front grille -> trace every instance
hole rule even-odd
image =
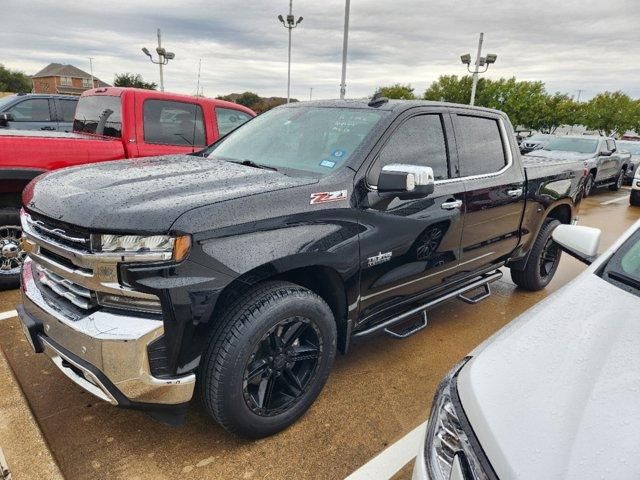
[[[45,286],[60,299],[64,299],[76,306],[84,310],[90,310],[98,306],[96,293],[69,280],[64,278],[45,268],[38,266],[39,278],[40,283]]]
[[[30,225],[33,230],[41,236],[60,244],[79,250],[89,252],[91,247],[91,237],[89,233],[77,227],[71,226],[67,224],[37,215],[31,214]]]

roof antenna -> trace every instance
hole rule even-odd
[[[382,96],[382,92],[376,92],[368,104],[369,107],[379,107],[384,104],[389,102],[389,98]]]

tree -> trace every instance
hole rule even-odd
[[[430,87],[425,92],[424,99],[428,100],[448,102],[453,103],[468,104],[470,100],[472,81],[472,77],[468,75],[461,77],[454,75],[446,75],[440,76],[437,81],[432,83]],[[482,90],[485,81],[482,77],[478,83],[478,88],[477,93]]]
[[[119,87],[128,87],[155,90],[157,89],[157,84],[154,82],[145,82],[140,74],[126,73],[115,74],[114,82],[114,86]]]
[[[567,95],[557,92],[552,96],[547,96],[540,112],[540,116],[537,122],[536,129],[544,133],[549,133],[553,134],[559,126],[566,125],[576,125],[581,123],[581,105]]]
[[[404,85],[397,83],[391,86],[379,87],[375,93],[390,99],[411,100],[417,98],[414,94],[414,88],[410,84]]]
[[[0,92],[27,93],[32,92],[32,83],[29,77],[21,71],[13,70],[6,68],[0,63]]]
[[[587,127],[607,136],[622,135],[628,130],[636,128],[640,125],[640,109],[638,101],[634,101],[627,95],[619,91],[614,92],[606,92],[598,94],[583,106],[582,123]]]

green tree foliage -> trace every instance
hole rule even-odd
[[[585,104],[583,108],[582,123],[590,129],[596,130],[605,135],[623,135],[626,131],[640,127],[640,103],[622,92],[618,91],[614,92],[606,92],[598,94]]]
[[[492,80],[484,78],[479,79],[476,92],[476,105],[500,110],[505,112],[515,126],[547,132],[553,132],[561,125],[567,124],[572,125],[580,122],[580,106],[566,95],[558,93],[550,96],[546,91],[543,82],[517,81],[514,77],[507,79],[503,78],[496,80]],[[442,76],[427,89],[424,95],[424,99],[464,104],[469,104],[472,86],[472,77],[468,75],[461,77],[454,75]]]
[[[128,87],[155,90],[157,89],[157,84],[154,82],[145,82],[143,78],[140,74],[128,73],[121,73],[115,75],[114,80],[114,86],[119,87]]]
[[[32,92],[32,84],[31,80],[27,75],[20,71],[9,69],[0,64],[0,92],[27,93]]]
[[[215,98],[236,103],[237,103],[253,110],[259,114],[286,103],[286,99],[281,97],[276,97],[264,98],[253,92],[248,91],[241,94],[234,93],[227,95],[222,95]],[[299,101],[296,99],[291,99],[291,103]]]
[[[414,93],[414,88],[410,84],[404,85],[397,83],[390,86],[380,87],[376,90],[376,94],[380,94],[382,96],[391,99],[410,100],[417,99]]]

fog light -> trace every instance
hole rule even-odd
[[[98,303],[103,306],[107,307],[130,310],[141,312],[156,314],[161,314],[162,312],[160,301],[159,299],[142,299],[118,295],[106,294],[98,294]]]

